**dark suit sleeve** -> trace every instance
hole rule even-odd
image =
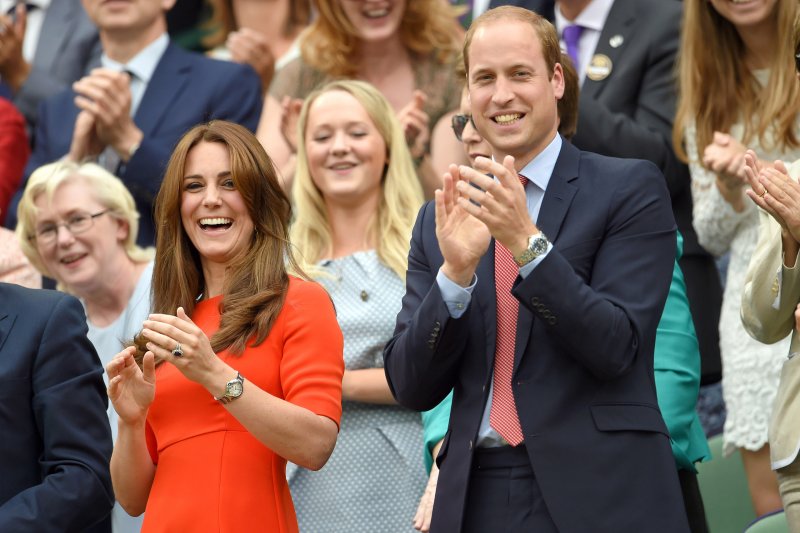
[[[229,79],[221,80],[215,98],[215,107],[209,119],[223,119],[237,123],[247,128],[252,132],[256,132],[263,106],[263,94],[260,80],[253,68],[248,65],[235,64],[236,69]]]
[[[258,124],[263,104],[260,81],[254,70],[250,66],[236,65],[226,71],[227,78],[218,79],[214,93],[207,105],[207,114],[198,113],[198,123],[218,119],[222,119],[238,123],[254,132]],[[154,198],[160,186],[162,176],[178,138],[170,143],[165,143],[163,138],[151,138],[145,137],[136,153],[121,170],[123,181],[132,189],[145,192],[150,198]]]
[[[467,347],[469,336],[465,331],[469,322],[470,308],[458,319],[451,318],[435,279],[438,269],[434,271],[430,265],[425,251],[424,238],[429,232],[432,245],[439,247],[433,236],[434,204],[429,202],[421,210],[412,234],[406,283],[407,287],[397,322],[394,336],[386,346],[384,353],[384,366],[388,382],[393,395],[402,406],[421,411],[432,409],[446,397],[454,386],[459,364]]]
[[[593,91],[582,91],[579,101],[579,117],[577,131],[572,142],[581,149],[616,157],[646,159],[656,164],[666,176],[670,193],[673,197],[687,185],[685,170],[681,171],[679,161],[672,148],[671,135],[676,103],[676,83],[674,71],[675,60],[679,45],[680,6],[672,2],[657,2],[658,13],[649,15],[640,13],[636,24],[641,24],[634,36],[638,43],[625,43],[625,46],[644,46],[645,39],[648,48],[644,50],[626,50],[615,68],[620,76],[614,87],[605,87],[596,99],[592,97]],[[603,82],[592,82],[588,77],[583,85]]]
[[[0,506],[0,531],[25,531],[48,532],[81,531],[109,515],[114,502],[109,470],[109,464],[112,446],[110,429],[106,413],[107,399],[102,378],[102,368],[93,346],[87,338],[85,316],[78,301],[65,295],[59,298],[51,309],[41,309],[42,314],[51,311],[37,347],[27,347],[34,353],[32,409],[43,448],[40,460],[42,482],[23,491]],[[20,316],[21,321],[31,317]]]
[[[625,177],[607,182],[618,184],[612,193],[604,235],[597,243],[590,240],[564,248],[556,244],[534,271],[523,280],[518,279],[512,292],[547,329],[550,335],[563,349],[562,353],[568,354],[598,379],[609,380],[617,378],[629,370],[642,350],[652,353],[655,331],[662,312],[670,283],[676,243],[675,223],[663,178],[658,170],[648,162],[638,161],[612,171]],[[587,263],[587,258],[594,256],[593,260],[583,275],[579,275],[573,265]]]
[[[238,123],[254,132],[258,124],[263,104],[260,79],[250,66],[240,65],[227,65],[233,67],[222,72],[215,69],[214,73],[221,74],[216,81],[214,93],[208,100],[205,114],[201,109],[197,110],[197,123],[205,122],[215,119],[222,119]],[[153,203],[161,184],[162,178],[178,138],[166,140],[164,136],[151,137],[145,136],[133,157],[120,168],[120,177],[135,197],[142,213],[152,213]]]

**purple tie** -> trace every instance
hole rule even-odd
[[[584,27],[577,25],[569,25],[564,27],[562,33],[562,37],[566,45],[567,53],[573,61],[573,65],[579,72],[579,41],[584,28]]]

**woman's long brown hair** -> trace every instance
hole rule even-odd
[[[245,128],[233,123],[218,120],[196,126],[183,136],[173,152],[155,203],[156,239],[157,244],[152,284],[153,313],[175,314],[181,306],[190,317],[205,284],[199,254],[183,228],[180,212],[185,165],[188,153],[200,142],[219,143],[226,146],[229,154],[232,178],[247,208],[254,226],[251,241],[244,254],[234,260],[226,272],[220,309],[221,317],[219,330],[210,337],[211,345],[215,352],[225,349],[236,355],[241,354],[251,338],[256,346],[264,341],[283,305],[289,281],[287,270],[300,273],[289,246],[288,228],[291,217],[291,204],[280,186],[273,163],[253,134]],[[146,339],[140,333],[135,340],[139,364],[145,352]]]

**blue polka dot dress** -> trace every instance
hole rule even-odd
[[[301,533],[413,532],[412,520],[427,480],[423,459],[423,440],[420,414],[396,405],[382,405],[345,401],[338,440],[334,452],[322,470],[315,473],[290,464],[287,473]],[[380,262],[375,251],[366,251],[320,263],[330,276],[317,279],[328,290],[335,304],[338,320],[344,336],[344,355],[346,370],[383,368],[382,349],[392,335],[405,289],[404,282],[391,270]]]

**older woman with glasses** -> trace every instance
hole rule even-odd
[[[103,168],[93,163],[79,164],[65,161],[46,165],[32,172],[18,208],[18,223],[16,231],[22,250],[33,265],[44,275],[56,279],[59,288],[78,297],[84,305],[89,329],[88,336],[105,366],[123,346],[122,342],[133,338],[150,311],[150,288],[153,266],[153,250],[139,248],[136,244],[139,217],[133,198],[121,181]],[[142,519],[131,517],[116,503],[112,516],[114,533],[139,531]],[[108,415],[113,437],[117,436],[117,415],[109,405]]]

